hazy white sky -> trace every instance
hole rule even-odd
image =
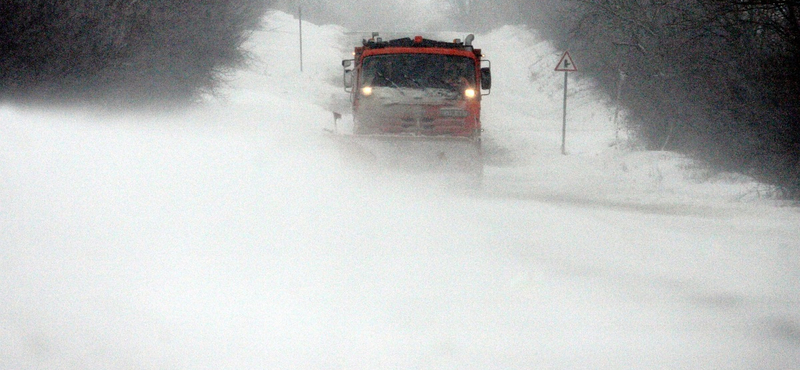
[[[305,16],[320,23],[329,23],[342,25],[355,31],[429,30],[447,30],[450,20],[447,15],[451,8],[449,1],[439,0],[383,1],[379,2],[362,0],[334,1],[307,1],[303,3],[303,9]],[[288,10],[296,13],[297,1],[288,1],[276,4],[278,8]]]

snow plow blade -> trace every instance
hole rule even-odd
[[[466,174],[479,177],[483,174],[483,163],[480,142],[467,137],[385,135],[365,135],[331,134],[337,144],[345,162],[365,166],[375,166],[393,171],[420,173],[447,173]]]

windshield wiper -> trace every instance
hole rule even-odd
[[[397,88],[397,91],[401,93],[403,95],[405,95],[398,84],[393,80],[387,77],[381,72],[376,72],[376,75],[382,78],[390,83],[393,87]]]
[[[424,88],[424,86],[419,82],[415,79],[411,77],[406,74],[403,74],[403,77],[407,79],[409,81],[413,82],[417,87]]]

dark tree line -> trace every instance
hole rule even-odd
[[[785,197],[800,198],[800,1],[730,0],[544,0],[535,2],[521,1],[517,4],[529,16],[526,21],[538,29],[561,49],[569,49],[580,62],[581,76],[595,79],[611,98],[621,91],[620,103],[629,113],[629,124],[639,139],[648,149],[680,151],[706,161],[721,169],[742,172],[774,185]]]
[[[722,168],[742,172],[772,184],[789,197],[800,199],[800,0],[508,0],[501,4],[490,0],[447,0],[458,23],[469,29],[484,30],[500,24],[526,22],[561,49],[569,49],[581,68],[580,78],[591,78],[613,98],[620,92],[619,104],[627,110],[629,127],[649,149],[681,151]],[[0,0],[0,99],[114,100],[125,104],[189,98],[216,85],[222,72],[246,59],[240,46],[260,21],[268,5],[279,0]],[[303,2],[308,9],[329,9],[331,14],[342,14],[354,8],[348,4],[310,0]],[[372,2],[376,15],[399,18],[404,14],[402,4],[393,2]],[[287,0],[282,4],[292,9],[294,3]]]
[[[221,72],[242,62],[246,56],[240,47],[252,29],[257,28],[267,8],[268,0],[192,0],[0,0],[0,100],[112,100],[124,104],[132,104],[191,99],[200,91],[213,88],[219,81]]]

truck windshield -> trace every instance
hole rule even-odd
[[[364,59],[361,80],[363,86],[406,88],[437,88],[458,91],[475,86],[475,68],[474,61],[466,57],[435,54],[389,54],[371,56]]]

